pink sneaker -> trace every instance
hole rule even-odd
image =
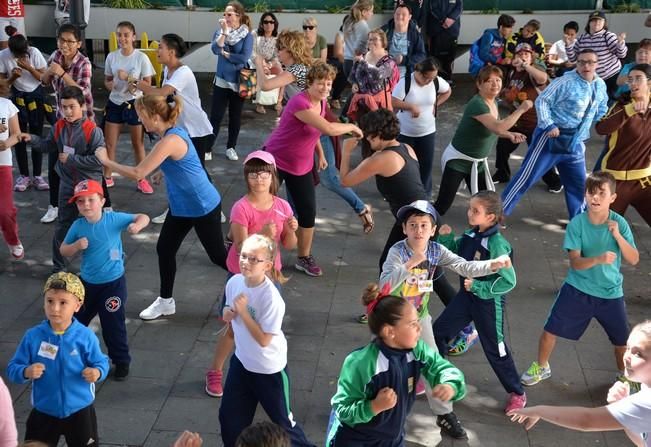
[[[219,397],[223,396],[223,390],[222,381],[223,375],[222,371],[213,370],[209,370],[206,374],[205,379],[205,391],[209,396],[214,397]]]
[[[425,383],[422,377],[421,377],[417,383],[416,386],[416,395],[418,396],[422,395],[426,393],[426,388]]]
[[[16,180],[14,188],[15,191],[22,192],[26,191],[30,186],[31,186],[32,182],[29,176],[26,176],[20,175]]]
[[[35,176],[32,182],[32,183],[38,191],[46,191],[50,189],[50,187],[47,181],[41,176]]]
[[[526,393],[519,395],[515,393],[510,393],[507,400],[507,404],[505,408],[505,413],[509,413],[511,411],[521,409],[525,407],[527,402]]]
[[[110,177],[105,177],[106,187],[109,188],[113,188],[115,185],[113,177],[112,176]]]
[[[137,181],[137,189],[142,193],[148,195],[153,193],[154,192],[152,187],[149,182],[145,179],[142,179]]]

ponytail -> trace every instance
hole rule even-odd
[[[160,95],[144,95],[137,99],[135,103],[136,109],[140,110],[147,114],[148,117],[158,116],[165,122],[174,125],[176,122],[183,109],[183,105],[181,97],[179,95],[173,96],[171,102],[168,97]]]

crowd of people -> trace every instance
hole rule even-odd
[[[372,0],[356,0],[341,26],[331,55],[315,18],[304,19],[301,32],[282,28],[273,12],[264,13],[256,29],[241,3],[229,1],[210,42],[217,59],[210,115],[204,112],[195,75],[182,61],[187,48],[180,35],[163,34],[156,54],[164,69],[161,85],[152,85],[154,70],[148,58],[135,48],[136,26],[125,20],[116,26],[119,49],[106,56],[104,85],[109,92],[101,126],[94,117],[91,61],[83,54],[80,30],[66,23],[57,29],[57,48],[47,60],[14,25],[7,25],[8,45],[0,54],[0,225],[11,256],[18,261],[26,255],[19,236],[14,196],[31,188],[49,191],[49,207],[41,222],[55,222],[52,241],[53,272],[43,287],[45,321],[26,332],[6,370],[13,383],[31,383],[33,409],[26,422],[25,440],[55,446],[62,435],[70,447],[99,445],[94,384],[104,380],[126,381],[131,364],[126,327],[127,287],[121,233],[137,234],[150,224],[149,215],[112,210],[109,191],[115,184],[112,172],[134,181],[138,192],[148,195],[164,180],[168,209],[151,221],[162,224],[156,247],[160,279],[159,296],[138,315],[145,321],[175,314],[176,253],[193,228],[211,262],[227,272],[220,312],[225,326],[216,341],[214,358],[205,376],[205,393],[220,398],[219,423],[224,446],[314,446],[291,412],[287,363],[288,343],[282,330],[285,307],[280,249],[297,251],[295,269],[315,278],[324,274],[312,251],[317,222],[316,175],[355,210],[366,234],[374,230],[373,209],[351,188],[373,177],[395,220],[379,259],[379,276],[361,292],[364,312],[357,320],[368,325],[374,340],[346,357],[338,381],[326,437],[326,446],[401,446],[405,437],[404,423],[418,395],[425,394],[441,432],[459,440],[468,436],[452,405],[466,396],[465,375],[444,357],[465,354],[478,340],[506,395],[504,413],[529,429],[540,419],[579,430],[624,430],[635,445],[651,445],[651,324],[648,320],[629,331],[620,263],[637,264],[640,256],[624,213],[630,204],[651,225],[651,42],[643,38],[635,53],[635,61],[621,67],[628,50],[625,33],[609,32],[604,11],[590,13],[583,34],[575,21],[564,25],[563,38],[547,49],[539,20],[530,20],[514,33],[515,19],[505,14],[472,45],[470,66],[477,92],[466,104],[454,136],[442,152],[440,186],[433,197],[437,113],[455,88],[452,77],[462,1],[397,2],[391,21],[379,28],[368,27],[375,8]],[[536,360],[520,374],[504,336],[506,297],[518,289],[511,245],[502,232],[521,197],[542,177],[551,193],[564,192],[569,218],[563,246],[570,268],[545,323]],[[592,409],[537,406],[527,408],[525,389],[551,377],[550,361],[557,337],[578,341],[594,317],[613,345],[618,378],[608,394],[608,406]],[[281,117],[260,149],[246,152],[242,170],[247,193],[229,210],[229,232],[222,234],[222,195],[206,168],[224,116],[228,110],[227,160],[238,161],[237,138],[243,128],[240,74],[253,66],[257,76],[256,112],[272,104]],[[466,226],[458,238],[443,220],[464,181],[471,191]],[[18,445],[10,397],[0,380],[0,445]],[[593,127],[607,139],[593,172],[586,166],[585,146]],[[134,165],[116,162],[118,136],[125,123],[129,126]],[[521,167],[512,175],[508,158],[523,142],[528,146]],[[88,323],[98,315],[108,356],[103,353]],[[186,431],[174,446],[200,446],[200,435]],[[433,291],[446,307],[439,316],[430,315],[428,303]],[[259,403],[273,423],[251,425]],[[81,253],[80,275],[70,273],[70,257]],[[447,282],[443,267],[459,275],[458,288]],[[55,108],[46,103],[45,87],[55,91]],[[41,172],[42,153],[48,153],[47,181]],[[149,152],[145,152],[144,133],[157,140]],[[19,174],[13,182],[12,147],[16,153]],[[495,172],[491,175],[488,159],[496,145]],[[501,195],[494,191],[497,183],[506,184]],[[284,183],[288,200],[278,196]],[[222,371],[231,354],[227,377]],[[45,120],[52,126],[44,137]],[[351,96],[342,96],[349,83]]]

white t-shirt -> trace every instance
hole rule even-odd
[[[405,99],[405,78],[400,79],[393,91],[392,96],[409,103],[417,105],[421,111],[417,118],[413,117],[411,112],[402,110],[398,111],[397,116],[400,122],[400,133],[406,136],[413,137],[419,137],[431,134],[436,131],[436,122],[434,114],[434,105],[436,101],[437,93],[434,81],[424,86],[417,85],[413,72],[409,91]],[[438,76],[438,82],[439,86],[438,93],[439,95],[450,91],[450,85],[442,78]]]
[[[259,325],[263,332],[273,334],[270,344],[265,347],[260,346],[246,327],[241,318],[237,316],[231,321],[235,342],[235,354],[245,368],[249,371],[262,374],[275,374],[284,369],[287,363],[287,342],[281,328],[285,310],[285,304],[278,290],[270,279],[266,277],[262,284],[254,288],[247,287],[242,274],[237,274],[228,281],[226,288],[226,305],[231,306],[236,297],[242,293],[247,296],[249,313]]]
[[[109,99],[115,104],[120,105],[128,101],[135,99],[137,95],[131,94],[128,90],[128,81],[119,79],[118,74],[119,69],[127,72],[130,77],[139,80],[154,75],[155,71],[148,57],[143,53],[137,49],[128,56],[124,56],[120,49],[111,52],[107,57],[105,64],[105,76],[113,76],[113,89],[110,94]],[[140,91],[139,95],[143,94]]]
[[[18,110],[14,104],[8,99],[0,97],[0,123],[8,129],[1,133],[0,134],[0,140],[5,140],[9,138],[9,120],[18,113]],[[0,166],[12,166],[12,153],[11,148],[7,148],[6,150],[0,151]]]
[[[168,80],[166,66],[164,69],[162,85],[169,85],[175,88],[176,94],[181,96],[183,100],[183,109],[176,124],[184,128],[191,137],[201,137],[213,133],[213,127],[201,105],[196,79],[191,69],[184,65],[177,68]]]
[[[41,84],[39,80],[35,79],[29,71],[22,69],[21,76],[16,79],[13,84],[17,90],[24,92],[32,92]],[[5,74],[7,78],[11,77],[11,73],[14,68],[18,67],[16,59],[8,48],[0,51],[0,73]],[[34,47],[29,47],[28,54],[29,63],[36,69],[43,69],[47,67],[47,62],[39,50]]]
[[[555,62],[561,64],[559,63],[564,63],[568,61],[568,58],[564,41],[562,39],[555,42],[551,47],[548,54],[551,55],[556,55],[557,57]]]
[[[606,406],[611,415],[623,426],[631,432],[640,434],[646,446],[651,447],[651,389],[643,386],[643,388],[637,393]]]

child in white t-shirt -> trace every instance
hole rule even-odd
[[[0,80],[0,229],[14,259],[18,260],[24,258],[24,249],[18,237],[17,210],[14,203],[13,196],[12,155],[11,148],[22,139],[18,117],[18,110],[10,100],[4,97],[9,94],[9,85],[6,80]]]
[[[563,32],[563,38],[555,42],[551,47],[546,61],[548,65],[554,69],[554,73],[556,76],[560,76],[566,72],[575,68],[575,63],[569,61],[566,51],[566,45],[575,41],[579,27],[577,22],[571,21],[564,25]]]
[[[287,342],[281,328],[285,310],[285,304],[277,289],[266,274],[272,270],[275,251],[275,243],[265,236],[254,234],[246,239],[241,248],[239,259],[241,273],[231,277],[226,286],[226,304],[223,315],[224,320],[230,323],[235,342],[235,352],[231,359],[219,413],[222,439],[225,447],[234,447],[239,434],[252,423],[258,403],[262,406],[271,421],[279,425],[289,434],[293,446],[314,446],[306,437],[302,429],[294,420],[289,405],[289,378],[286,371],[287,359]]]

